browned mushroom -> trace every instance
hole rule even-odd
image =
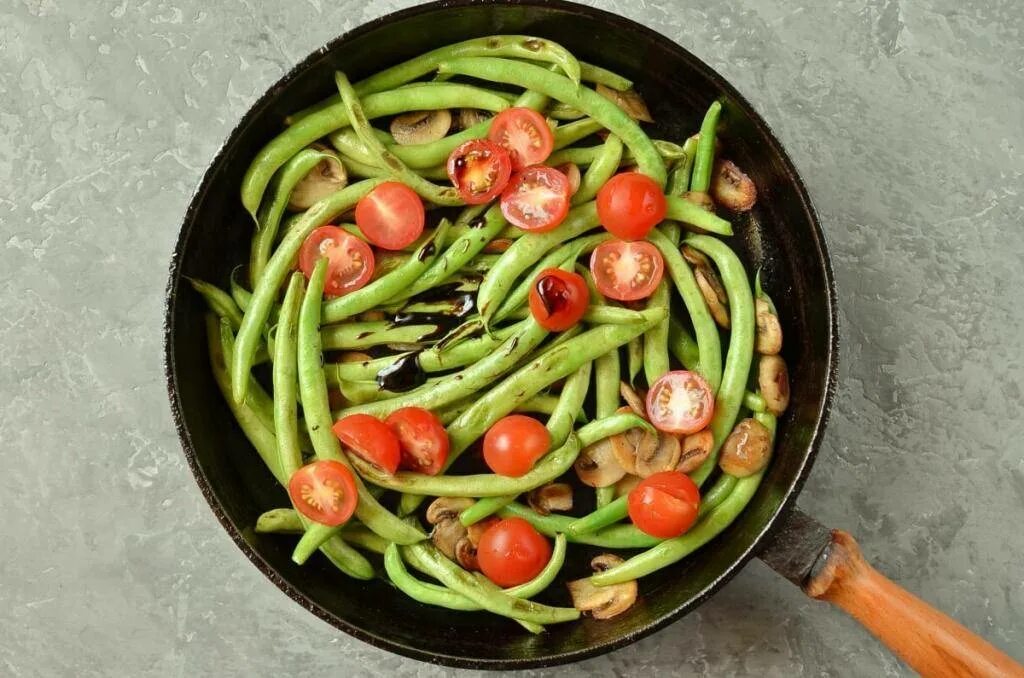
[[[480,123],[491,119],[491,114],[487,111],[478,109],[464,108],[459,110],[456,121],[458,128],[464,130]]]
[[[715,203],[711,196],[707,193],[698,191],[686,191],[681,197],[685,200],[694,204],[708,212],[714,212],[715,208]]]
[[[575,163],[569,162],[558,166],[554,168],[565,174],[569,182],[570,190],[570,195],[574,195],[578,191],[582,176],[579,168]]]
[[[709,429],[705,429],[696,433],[687,436],[682,440],[680,460],[676,467],[679,472],[690,473],[698,469],[711,454],[713,446],[713,435]]]
[[[758,385],[766,406],[767,411],[775,415],[780,415],[788,406],[790,395],[788,371],[785,361],[778,355],[764,356],[760,359],[758,373]]]
[[[582,612],[590,613],[595,619],[609,619],[629,609],[635,603],[638,593],[638,587],[635,580],[607,586],[599,587],[592,584],[589,578],[567,582],[574,607]],[[592,567],[597,573],[624,562],[620,557],[609,554],[602,554],[591,561]]]
[[[445,519],[435,524],[431,533],[431,539],[435,547],[447,557],[452,560],[456,559],[457,548],[460,542],[464,541],[468,542],[467,533],[467,529],[456,519]]]
[[[391,121],[390,132],[398,145],[409,145],[433,142],[446,136],[451,126],[452,119],[449,110],[442,109],[429,111],[414,111],[397,116]]]
[[[473,499],[458,497],[439,497],[432,502],[428,507],[426,513],[426,518],[429,524],[435,525],[447,520],[457,520],[461,512],[475,503]]]
[[[721,160],[716,162],[713,170],[710,190],[715,201],[728,209],[735,211],[748,211],[756,204],[757,194],[755,183],[730,160]]]
[[[638,474],[636,466],[638,457],[648,458],[652,456],[658,445],[657,435],[641,428],[634,428],[607,438],[611,444],[614,457],[619,466],[627,473]]]
[[[605,438],[583,448],[574,464],[575,469],[580,481],[591,487],[604,487],[614,484],[624,476],[626,472],[616,460],[610,439]]]
[[[467,527],[467,535],[470,542],[474,547],[478,547],[481,539],[484,533],[501,519],[496,516],[490,516]]]
[[[598,84],[596,89],[599,94],[614,103],[625,112],[634,120],[645,122],[655,122],[652,117],[646,104],[640,95],[633,89],[622,91],[615,90],[602,84]]]
[[[620,381],[620,394],[626,402],[629,408],[620,408],[617,412],[631,411],[641,417],[646,418],[646,406],[643,397],[627,383],[624,381]]]
[[[458,564],[468,571],[479,571],[480,567],[477,557],[477,548],[467,537],[461,539],[456,543],[455,550],[455,559]]]
[[[313,167],[294,187],[289,197],[289,209],[296,211],[305,210],[320,200],[344,188],[347,184],[347,173],[339,158],[333,154],[329,154]]]
[[[779,319],[769,303],[761,298],[755,301],[757,331],[756,336],[756,352],[765,355],[775,355],[781,351],[783,335]]]
[[[566,483],[549,483],[530,491],[527,499],[530,506],[540,515],[547,515],[553,511],[568,511],[572,509],[573,503],[573,496],[572,487]]]
[[[709,259],[701,252],[691,247],[684,245],[681,251],[685,260],[692,265],[695,279],[705,301],[713,318],[718,325],[725,329],[730,328],[730,318],[728,308],[728,296]]]
[[[641,480],[639,476],[633,475],[626,475],[615,484],[615,496],[620,497],[628,494]]]
[[[650,451],[645,447],[642,451],[648,453],[644,455],[640,454],[641,450],[639,447],[635,463],[637,475],[644,478],[659,472],[672,470],[676,468],[681,456],[681,447],[678,438],[672,434],[660,433],[655,436],[657,443]]]
[[[724,472],[737,477],[744,477],[752,475],[765,468],[769,460],[771,451],[771,434],[765,426],[753,418],[746,418],[737,424],[723,444],[719,461],[719,466]]]
[[[468,530],[459,520],[459,514],[474,503],[473,499],[449,497],[441,497],[434,500],[428,507],[426,514],[427,521],[434,526],[431,535],[431,539],[436,548],[449,558],[457,562],[463,567],[469,570],[479,569],[476,557],[476,549],[469,537]]]

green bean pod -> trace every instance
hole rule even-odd
[[[599,190],[615,173],[619,167],[623,151],[623,143],[616,135],[610,134],[603,145],[601,152],[594,160],[582,178],[578,189],[572,198],[572,205],[582,204],[595,198]]]
[[[194,289],[202,295],[208,306],[218,317],[226,319],[230,324],[233,331],[237,331],[242,321],[242,312],[233,298],[225,291],[209,283],[193,278],[186,278]]]
[[[592,533],[622,520],[629,514],[627,506],[628,496],[624,495],[599,508],[593,512],[574,521],[567,527],[566,534],[576,536]]]
[[[643,341],[641,336],[632,338],[626,347],[627,355],[627,370],[630,384],[635,384],[637,375],[643,370]]]
[[[706,193],[709,189],[714,159],[716,132],[722,106],[719,101],[714,101],[710,106],[702,122],[698,139],[690,185],[690,191]]]
[[[734,235],[730,222],[706,210],[694,203],[681,197],[673,195],[666,195],[666,210],[665,219],[680,222],[696,228],[700,231],[725,236]]]
[[[613,416],[618,408],[620,401],[620,387],[621,371],[619,353],[616,349],[606,353],[595,360],[595,413],[598,420]]]
[[[701,517],[722,503],[731,493],[735,487],[738,477],[723,473],[706,493],[702,494],[699,509],[698,517]]]
[[[615,493],[616,489],[614,485],[609,486],[595,488],[595,500],[596,508],[600,509],[608,505],[615,500]]]
[[[688,370],[695,371],[699,370],[700,364],[699,348],[696,341],[677,319],[672,316],[669,327],[669,350],[682,365]]]
[[[295,509],[288,507],[268,510],[260,515],[257,519],[254,529],[255,533],[300,534],[305,530],[299,514]]]
[[[618,549],[627,549],[648,548],[661,543],[660,539],[646,534],[631,524],[614,525],[594,533],[572,535],[567,532],[569,525],[576,520],[574,517],[554,514],[542,516],[525,506],[513,501],[499,512],[499,517],[518,517],[528,521],[539,533],[552,537],[563,532],[569,542],[589,545],[601,548]]]
[[[675,196],[681,196],[689,190],[690,181],[697,147],[697,141],[695,137],[690,137],[684,143],[682,148],[684,153],[683,157],[676,161],[675,165],[669,174],[669,179],[666,193]]]
[[[669,371],[670,365],[668,349],[669,321],[668,313],[670,298],[669,286],[663,279],[649,298],[648,307],[653,308],[661,307],[666,309],[666,318],[648,331],[643,338],[643,363],[645,375],[648,385],[653,385],[658,378]]]
[[[580,61],[580,79],[586,82],[590,82],[604,85],[618,91],[625,91],[631,89],[633,85],[632,81],[614,72],[602,67],[596,65]]]
[[[586,147],[570,147],[555,151],[548,157],[546,163],[555,167],[567,163],[572,163],[577,165],[582,168],[592,164],[601,156],[605,149],[604,143],[601,145]]]

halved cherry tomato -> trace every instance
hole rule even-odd
[[[449,440],[446,430],[438,417],[428,410],[418,407],[403,407],[393,412],[386,418],[385,423],[397,436],[401,450],[400,466],[405,469],[430,475],[435,475],[441,471],[447,459],[449,451]]]
[[[626,242],[620,240],[602,243],[593,251],[590,261],[590,269],[597,287],[603,296],[620,301],[632,301],[645,298],[651,295],[662,279],[664,270],[664,263],[660,252],[655,246],[645,240]]]
[[[478,139],[465,142],[452,151],[447,162],[447,173],[463,200],[468,204],[482,204],[491,201],[503,191],[510,179],[512,168],[509,153],[504,147],[486,139]]]
[[[678,471],[663,471],[652,475],[640,481],[634,489],[630,491],[627,501],[628,513],[631,520],[638,529],[652,536],[660,538],[672,538],[687,532],[697,520],[701,498],[698,487],[686,474]]]
[[[569,209],[570,185],[566,175],[553,168],[541,165],[529,167],[514,175],[502,194],[500,203],[502,214],[508,222],[523,230],[541,232],[554,229],[563,221]]]
[[[397,436],[385,423],[367,414],[353,414],[342,418],[335,422],[332,428],[335,435],[343,445],[349,448],[360,457],[390,474],[396,473],[400,459],[400,444]]]
[[[687,435],[706,428],[712,417],[714,410],[714,397],[707,381],[700,375],[690,371],[680,370],[666,373],[657,379],[648,392],[646,403],[648,418],[655,427],[664,432]]]
[[[660,188],[651,178],[636,172],[628,172],[615,175],[597,193],[597,209],[600,222],[609,232],[623,240],[636,240],[644,238],[653,227],[665,218],[667,207],[666,200]]]
[[[319,460],[299,468],[289,479],[288,490],[292,503],[301,514],[313,521],[330,526],[336,526],[345,523],[354,513],[358,500],[357,490],[352,472],[343,463],[332,460]]]
[[[490,469],[500,475],[515,477],[521,476],[529,471],[538,459],[546,453],[550,445],[551,440],[549,431],[537,420],[524,415],[509,415],[496,422],[485,434],[483,445],[484,460]]]
[[[325,283],[325,293],[332,296],[340,296],[359,289],[370,280],[374,272],[375,260],[371,249],[365,242],[336,226],[326,225],[316,229],[305,240],[300,250],[298,262],[300,270],[309,278],[319,258],[324,257],[328,258],[328,265]]]
[[[585,281],[579,274],[555,268],[549,268],[538,274],[530,290],[529,297],[529,307],[536,322],[547,330],[558,332],[566,330],[573,326],[581,319],[587,308],[589,301],[589,291]]]
[[[491,527],[483,534],[477,547],[477,559],[481,570],[486,577],[501,587],[517,586],[531,580],[541,572],[551,558],[551,544],[531,524],[522,518],[512,517],[502,520]]]
[[[384,249],[393,250],[400,250],[414,242],[422,234],[425,221],[425,210],[422,200],[410,187],[398,182],[386,182],[379,185],[357,203],[355,211],[355,221],[360,230],[369,242]]]
[[[544,117],[534,110],[520,107],[513,107],[505,110],[498,114],[491,123],[488,139],[506,148],[511,157],[513,171],[519,171],[529,166],[541,163],[551,154],[554,146],[554,136]]]

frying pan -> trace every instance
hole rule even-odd
[[[855,616],[922,673],[962,670],[1006,674],[1019,669],[1010,659],[887,580],[865,564],[848,534],[829,531],[792,506],[818,449],[836,385],[838,341],[835,288],[823,234],[799,174],[768,126],[731,85],[691,54],[658,33],[619,16],[568,2],[446,0],[387,15],[339,37],[306,58],[266,92],[234,129],[205,174],[188,208],[170,267],[165,326],[166,375],[173,414],[186,457],[207,502],[244,554],[293,600],[341,630],[374,645],[420,660],[468,668],[507,669],[557,665],[604,653],[637,640],[690,612],[711,596],[755,554],[813,596],[832,600]],[[731,240],[751,272],[760,267],[766,288],[779,305],[793,389],[790,408],[780,423],[775,456],[760,488],[743,514],[719,537],[682,562],[641,580],[639,602],[627,613],[612,620],[553,625],[542,636],[529,635],[508,620],[483,613],[458,613],[416,604],[382,580],[359,582],[344,579],[321,558],[300,567],[291,562],[289,540],[253,533],[256,517],[263,511],[286,504],[286,495],[260,463],[221,399],[207,362],[202,300],[187,287],[186,275],[226,285],[233,266],[246,259],[253,226],[237,195],[249,159],[282,128],[283,117],[332,93],[333,71],[342,68],[353,80],[438,46],[493,33],[529,34],[555,40],[582,58],[631,77],[652,108],[658,137],[680,140],[697,130],[705,106],[716,97],[724,103],[722,136],[732,158],[753,177],[761,194],[757,208],[735,224],[738,235]],[[574,546],[563,574],[566,579],[585,575],[592,551]],[[564,586],[556,585],[546,595],[565,604]]]

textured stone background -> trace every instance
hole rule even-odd
[[[165,401],[161,364],[162,299],[167,263],[187,199],[215,150],[251,101],[301,57],[338,33],[412,2],[313,0],[283,4],[251,1],[3,0],[0,4],[0,386],[0,676],[283,675],[296,668],[356,675],[438,675],[441,670],[393,656],[341,635],[288,600],[241,556],[209,512],[184,464]],[[836,258],[845,345],[837,410],[800,504],[825,522],[852,530],[880,569],[1024,661],[1024,462],[1021,457],[1024,358],[1024,209],[1019,194],[1024,163],[1024,7],[1016,0],[873,0],[862,2],[739,0],[712,2],[595,2],[649,24],[692,50],[739,87],[779,134],[809,183]],[[716,598],[682,621],[637,645],[571,668],[575,674],[624,675],[654,670],[715,675],[896,675],[907,670],[843,615],[813,602],[754,562]]]

